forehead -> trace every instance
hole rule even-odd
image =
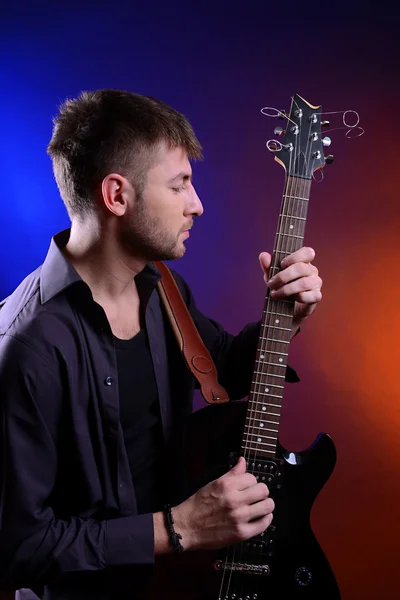
[[[148,172],[148,179],[159,180],[169,180],[179,174],[183,174],[187,176],[191,176],[192,172],[191,166],[185,149],[181,147],[172,148],[163,143],[161,143],[157,153],[155,162]]]

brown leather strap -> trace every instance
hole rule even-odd
[[[217,371],[212,358],[201,338],[173,277],[167,266],[162,261],[154,261],[155,266],[162,273],[162,278],[158,284],[158,290],[165,307],[180,348],[182,353],[189,368],[200,384],[202,395],[208,403],[217,404],[229,401],[229,397],[224,387],[218,384]]]

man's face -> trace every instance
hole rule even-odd
[[[146,185],[141,195],[137,198],[133,209],[127,216],[122,234],[122,242],[148,260],[170,260],[180,258],[184,254],[186,249],[184,243],[189,236],[188,230],[192,227],[194,218],[203,214],[203,207],[192,184],[192,170],[185,150],[181,147],[170,149],[163,143],[159,149],[157,163],[147,171]]]

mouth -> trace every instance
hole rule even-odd
[[[193,224],[192,224],[183,231],[181,232],[184,234],[188,234],[186,235],[190,236],[189,230],[192,228]]]

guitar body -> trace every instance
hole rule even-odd
[[[249,551],[242,545],[236,547],[235,558],[243,564],[267,564],[270,570],[268,575],[229,572],[225,574],[215,569],[216,560],[224,561],[224,552],[193,552],[156,561],[156,575],[155,584],[145,597],[149,599],[163,598],[167,600],[216,600],[220,598],[270,600],[340,600],[340,593],[330,566],[312,531],[310,524],[310,513],[314,500],[332,472],[336,459],[335,447],[329,435],[321,434],[310,448],[298,453],[292,453],[279,446],[280,490],[271,485],[270,492],[276,503],[273,524],[275,530],[272,544],[267,530],[265,537],[267,553],[254,552],[252,544],[258,545],[259,540],[251,540]],[[232,404],[208,407],[194,414],[185,435],[185,453],[192,475],[190,480],[191,492],[226,472],[232,459],[231,453],[239,450],[247,403],[240,402]],[[268,556],[269,546],[273,547],[272,556]],[[224,578],[225,588],[221,591],[221,583]]]

